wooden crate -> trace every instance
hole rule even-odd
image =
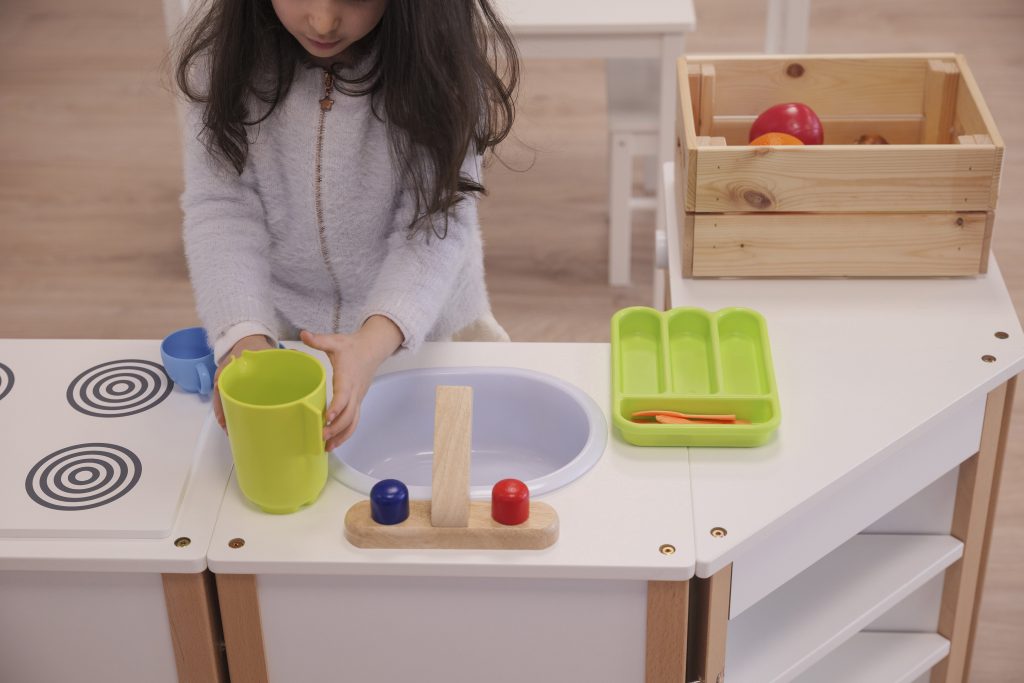
[[[908,55],[764,56],[695,57],[679,59],[679,109],[677,119],[677,189],[684,277],[753,276],[964,276],[986,272],[1004,145],[963,56],[956,54]],[[756,116],[773,104],[804,101],[822,118],[826,143],[819,146],[748,146],[747,133]],[[858,145],[853,142],[865,133],[882,134],[891,145]]]

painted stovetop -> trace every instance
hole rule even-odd
[[[68,341],[0,340],[0,537],[62,537],[163,538],[171,533],[192,465],[200,430],[210,410],[209,400],[182,391],[174,385],[161,366],[158,341]]]

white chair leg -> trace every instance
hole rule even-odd
[[[643,170],[643,174],[642,179],[645,192],[652,195],[656,193],[659,180],[659,166],[656,154],[642,156]]]
[[[807,52],[810,15],[810,0],[768,0],[766,13],[765,52],[771,54],[798,54]]]
[[[609,283],[614,286],[630,285],[631,237],[631,221],[630,200],[632,189],[632,155],[629,135],[613,133],[610,137],[609,234]]]

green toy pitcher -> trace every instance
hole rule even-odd
[[[261,351],[244,351],[222,370],[218,384],[239,485],[244,495],[265,512],[277,514],[291,513],[315,501],[326,483],[328,472],[328,458],[322,436],[326,401],[326,373],[320,362],[310,355],[294,350],[274,349]]]

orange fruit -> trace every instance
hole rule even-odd
[[[786,133],[770,132],[762,135],[756,138],[749,143],[751,145],[803,145],[804,143],[796,137]]]

